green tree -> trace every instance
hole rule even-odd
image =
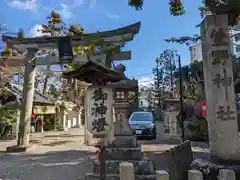
[[[201,100],[204,98],[203,79],[203,66],[202,61],[195,61],[189,65],[183,66],[182,69],[183,86],[184,92],[184,97],[196,100],[196,101]],[[174,75],[178,80],[179,78],[179,71],[177,70]],[[179,81],[176,81],[176,83],[179,90]]]
[[[67,31],[67,28],[65,23],[64,23],[60,14],[53,10],[52,10],[50,14],[47,17],[47,22],[46,24],[42,24],[42,29],[37,30],[43,34],[43,35],[47,35],[50,34],[52,36],[59,36],[66,35]]]
[[[17,37],[21,39],[24,38],[24,31],[21,27],[17,33]]]
[[[65,23],[64,23],[60,14],[53,10],[52,10],[50,14],[46,17],[47,21],[47,23],[46,24],[42,24],[42,29],[37,30],[42,33],[44,35],[49,35],[53,37],[56,36],[62,36],[67,34],[67,27]],[[45,94],[47,90],[47,88],[48,82],[51,77],[50,74],[52,74],[47,72],[51,72],[51,67],[52,66],[48,65],[46,67],[46,73],[44,73],[45,75],[43,82],[43,94]],[[53,48],[51,51],[50,49],[50,54],[54,55],[55,54],[55,50]]]
[[[164,85],[162,83],[164,78],[163,73],[163,69],[160,65],[159,60],[158,62],[158,58],[156,58],[156,65],[153,69],[154,85],[154,87],[152,91],[154,95],[154,101],[153,99],[154,103],[156,103],[159,107],[161,103],[161,97],[163,96],[164,92]]]
[[[159,61],[161,68],[162,66],[163,74],[163,79],[162,83],[166,88],[170,89],[170,93],[172,98],[173,97],[174,81],[174,71],[176,70],[176,66],[175,64],[177,56],[177,52],[175,50],[171,49],[167,49],[163,51],[158,58],[158,63]]]
[[[238,21],[240,14],[240,1],[238,0],[202,0],[202,7],[199,7],[199,8],[201,15],[202,16],[203,16],[210,13],[213,14],[228,14],[229,20],[229,25],[235,25],[239,22]],[[185,13],[184,6],[182,2],[182,0],[169,0],[169,8],[171,15],[177,16],[182,15]],[[144,0],[129,0],[129,5],[134,7],[138,10],[142,10],[143,8]]]

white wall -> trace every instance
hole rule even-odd
[[[232,54],[238,57],[240,57],[240,24],[233,27],[232,30],[229,31],[229,35],[232,43],[231,44],[231,50]],[[203,57],[202,56],[202,51],[201,42],[194,44],[189,47],[190,55],[190,61],[191,63],[196,60],[198,61],[202,61]]]
[[[149,107],[149,100],[148,102],[149,98],[147,97],[139,97],[139,107]]]
[[[234,27],[233,28],[233,29],[229,31],[229,34],[232,42],[231,47],[232,52],[235,56],[240,57],[240,24]]]
[[[202,61],[202,51],[201,42],[199,43],[194,44],[189,47],[190,53],[190,59],[191,57],[190,61],[191,63],[195,61]]]
[[[151,100],[151,89],[147,88],[144,89],[144,87],[141,91],[140,89],[138,100],[139,98],[139,107],[149,107],[149,100]]]

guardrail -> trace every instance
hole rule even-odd
[[[135,179],[134,174],[134,167],[132,163],[126,162],[124,162],[120,164],[120,180],[133,180]],[[221,169],[219,172],[219,180],[236,180],[235,173],[234,171],[227,169]],[[196,170],[189,170],[188,173],[188,180],[203,180],[203,175],[200,171]],[[170,177],[168,172],[163,170],[157,170],[156,173],[156,180],[169,180],[169,176]]]

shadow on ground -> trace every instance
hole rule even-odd
[[[138,138],[138,139],[141,143],[142,144],[150,144],[148,145],[153,144],[157,144],[159,145],[164,144],[173,145],[177,145],[181,143],[181,140],[179,139],[174,138],[172,139],[167,138],[169,139],[158,138],[155,140],[148,139],[144,138]]]
[[[69,150],[65,151],[50,152],[43,154],[32,154],[24,153],[12,154],[4,153],[0,154],[0,178],[8,178],[12,180],[48,180],[46,179],[55,180],[75,180],[84,178],[84,173],[91,172],[92,168],[92,159],[95,155],[95,153],[86,151]]]
[[[46,135],[43,137],[48,138],[64,137],[82,137],[85,135],[80,135],[66,134],[61,134],[57,135]]]
[[[66,144],[72,142],[76,142],[74,141],[55,141],[57,142],[53,142],[46,144],[41,144],[44,146],[57,146]]]

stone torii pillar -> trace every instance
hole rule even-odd
[[[27,53],[25,56],[25,68],[24,77],[29,77],[24,80],[24,85],[23,89],[24,89],[22,102],[21,109],[19,127],[18,138],[17,145],[13,146],[7,147],[6,151],[11,152],[17,152],[26,151],[29,145],[30,129],[31,118],[32,112],[32,106],[33,106],[32,102],[34,94],[34,86],[36,70],[35,65],[35,56],[38,50],[35,48],[29,48],[27,49]]]
[[[240,153],[239,124],[236,111],[236,98],[234,90],[233,70],[232,63],[228,30],[229,32],[228,19],[228,15],[208,15],[201,24],[201,32],[202,44],[203,60],[204,80],[205,92],[207,104],[207,116],[209,136],[209,140],[211,155],[214,160],[220,160],[229,161],[240,160]]]

